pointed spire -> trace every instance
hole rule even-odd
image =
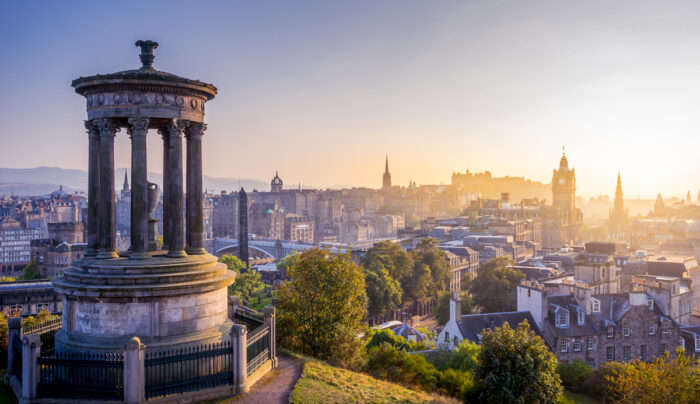
[[[620,186],[621,186],[621,178],[619,170],[618,172],[617,185]]]
[[[127,175],[127,169],[125,169],[124,174],[124,179],[123,190],[127,190],[129,189],[129,185]]]
[[[385,173],[388,173],[389,172],[388,163],[388,155],[386,156],[385,169]]]

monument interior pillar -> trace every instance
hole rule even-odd
[[[169,214],[171,218],[170,239],[170,243],[167,257],[186,257],[184,234],[184,215],[183,192],[182,135],[189,122],[179,119],[174,119],[168,124],[169,140],[169,169],[167,173],[169,189],[168,198]]]
[[[84,122],[88,133],[89,141],[88,183],[88,196],[87,241],[87,245],[86,256],[96,256],[99,248],[99,238],[100,174],[100,135],[98,130],[93,121],[89,120]]]
[[[116,133],[120,130],[116,122],[109,118],[95,119],[100,135],[100,198],[99,219],[100,249],[96,257],[103,259],[114,258],[118,258],[116,246],[115,229],[115,187],[114,164],[114,140]]]
[[[168,251],[170,244],[170,239],[171,219],[169,203],[169,175],[170,165],[169,160],[170,152],[169,154],[170,147],[169,132],[167,128],[163,128],[159,130],[163,141],[163,164],[162,187],[162,226],[163,230],[162,234],[163,240],[163,249]]]
[[[148,249],[148,192],[147,169],[147,146],[146,141],[149,124],[149,119],[145,117],[128,118],[129,125],[128,132],[131,138],[132,145],[131,156],[131,180],[132,184],[131,195],[131,240],[132,252],[129,258],[138,259],[149,258]]]
[[[205,124],[191,122],[187,131],[187,224],[186,228],[187,232],[188,254],[205,254],[204,241],[202,187],[202,149],[201,145],[203,132],[207,129]]]

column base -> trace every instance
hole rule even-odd
[[[93,256],[91,257],[97,256],[98,252],[98,250],[93,248],[88,248],[86,251],[85,256],[89,256],[87,257]]]
[[[166,257],[171,258],[183,258],[188,256],[188,254],[183,250],[176,250],[174,251],[169,251],[166,255]]]
[[[131,252],[131,253],[129,256],[130,259],[150,259],[151,257],[151,255],[147,252]]]
[[[200,255],[205,254],[207,253],[205,249],[201,247],[193,247],[191,248],[189,247],[185,250],[188,255]]]
[[[119,258],[118,252],[114,251],[99,251],[96,256],[97,259],[114,259]]]

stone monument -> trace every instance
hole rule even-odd
[[[206,126],[204,122],[205,103],[215,97],[217,90],[213,85],[156,70],[152,67],[158,42],[138,41],[142,66],[138,69],[79,78],[71,82],[76,92],[87,99],[87,118],[85,122],[89,143],[87,251],[85,258],[52,282],[63,303],[63,327],[56,336],[56,352],[121,352],[133,336],[138,337],[148,350],[158,350],[221,341],[229,335],[232,324],[227,315],[227,287],[234,282],[235,275],[203,249],[202,151],[201,144]],[[123,127],[131,140],[131,249],[117,252],[115,241],[115,199],[114,138]],[[163,140],[163,249],[154,242],[154,220],[149,217],[159,191],[147,181],[147,136],[151,130],[157,131]],[[186,170],[183,169],[183,136],[186,140]]]

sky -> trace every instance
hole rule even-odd
[[[700,1],[422,1],[400,0],[364,1],[17,1],[0,1],[0,167],[54,166],[87,169],[88,143],[84,128],[85,102],[69,85],[78,76],[102,74],[140,67],[135,40],[150,39],[159,42],[154,68],[216,85],[220,93],[207,106],[203,167],[206,176],[270,180],[278,170],[285,183],[316,187],[341,186],[379,187],[387,154],[394,185],[449,183],[453,171],[483,171],[549,182],[565,145],[570,166],[575,167],[579,195],[614,194],[617,171],[621,171],[625,197],[684,196],[689,189],[694,198],[700,187],[700,29]],[[149,171],[159,172],[162,164],[159,135],[149,135]],[[116,167],[129,167],[129,139],[124,131],[117,136]]]

